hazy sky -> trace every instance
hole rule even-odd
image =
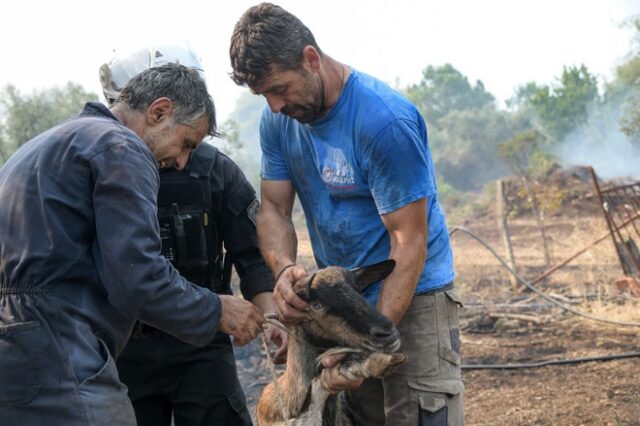
[[[336,59],[399,86],[418,82],[425,67],[449,62],[472,80],[480,79],[501,102],[512,95],[515,87],[529,81],[548,84],[561,74],[563,66],[584,63],[601,81],[612,79],[614,68],[630,50],[632,30],[619,27],[625,19],[640,14],[640,1],[636,0],[422,0],[342,0],[304,1],[284,0],[277,3],[298,16],[314,33],[321,48]],[[221,122],[230,113],[239,94],[245,89],[236,87],[229,77],[228,44],[233,27],[239,16],[256,1],[137,0],[69,1],[0,0],[0,87],[11,82],[25,92],[73,81],[99,93],[98,67],[108,60],[114,47],[157,40],[181,39],[190,41],[203,60],[210,90],[215,99]]]

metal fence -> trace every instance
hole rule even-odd
[[[608,227],[610,235],[613,240],[621,266],[625,275],[630,276],[640,276],[640,253],[638,246],[640,239],[640,182],[605,188],[601,188],[594,170],[590,168],[593,181]]]

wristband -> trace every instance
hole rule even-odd
[[[277,283],[279,279],[286,270],[291,267],[296,266],[296,263],[292,263],[284,267],[278,274],[275,279],[274,283]]]

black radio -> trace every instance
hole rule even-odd
[[[159,216],[160,234],[162,242],[162,254],[169,260],[184,274],[206,272],[209,261],[206,241],[205,224],[207,220],[207,213],[198,210],[179,207],[175,202],[170,209],[159,209]]]
[[[162,244],[162,255],[175,265],[177,259],[176,252],[175,241],[169,222],[164,224],[160,224],[160,236]]]

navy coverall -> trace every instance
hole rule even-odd
[[[151,152],[135,133],[123,125],[100,103],[88,103],[79,117],[67,121],[45,132],[22,146],[0,170],[0,422],[3,426],[56,425],[135,425],[135,417],[124,385],[119,382],[113,358],[124,348],[136,318],[194,345],[205,345],[215,336],[221,310],[220,299],[213,292],[185,281],[162,255],[156,211],[156,198],[159,182],[156,162]]]

